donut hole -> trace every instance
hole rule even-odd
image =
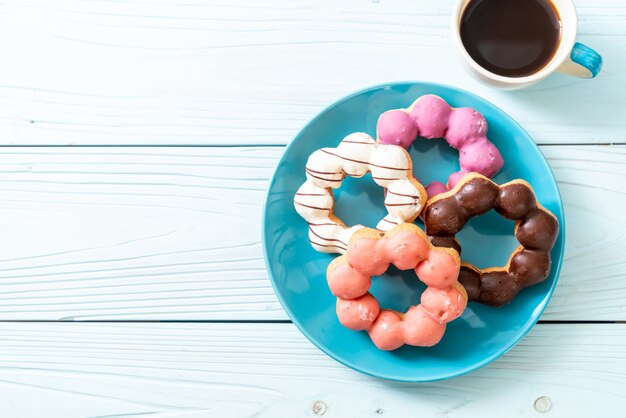
[[[461,257],[462,261],[470,263],[481,269],[492,267],[498,267],[506,265],[513,251],[520,245],[515,237],[514,232],[515,222],[507,219],[498,214],[495,210],[491,210],[480,216],[471,218],[456,236],[462,248]]]
[[[375,228],[377,224],[387,213],[384,203],[384,189],[375,183],[370,173],[360,178],[346,177],[343,182],[340,188],[332,190],[335,199],[334,214],[348,226],[352,226],[358,224],[372,228]]]
[[[449,146],[445,140],[440,138],[432,139],[418,138],[411,146],[408,150],[413,162],[413,175],[425,186],[436,180],[437,181],[446,184],[448,177],[453,173],[459,170],[459,155],[458,151]]]
[[[427,286],[419,280],[413,269],[402,271],[391,265],[384,274],[373,278],[370,292],[376,297],[380,304],[381,308],[390,309],[404,313],[412,306],[420,303],[421,295]]]

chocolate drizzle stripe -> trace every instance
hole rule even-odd
[[[385,166],[373,164],[369,162],[365,161],[356,160],[341,156],[337,154],[331,152],[324,149],[321,149],[321,151],[327,154],[349,161],[357,163],[359,163],[371,166],[385,169],[403,171],[408,171],[408,168],[402,168]]]
[[[343,250],[347,250],[347,248],[340,245],[332,244],[327,245],[315,242],[315,241],[309,239],[310,243],[321,247],[333,247],[338,248]]]
[[[398,223],[390,221],[385,218],[384,218],[381,220],[391,224],[396,225],[398,225]]]
[[[319,196],[323,197],[328,195],[325,194],[311,193],[296,193],[296,195],[301,196]]]
[[[380,177],[376,177],[372,176],[373,179],[378,180],[386,180],[390,181],[397,180],[401,180],[404,178],[390,178]]]
[[[296,201],[294,201],[295,204],[306,207],[313,209],[322,210],[328,210],[328,211],[332,208],[319,207],[307,205]]]
[[[309,230],[312,234],[321,239],[325,241],[338,242],[344,245],[345,246],[347,246],[347,244],[341,240],[337,239],[324,237],[318,234],[309,226]]]
[[[387,189],[387,192],[394,195],[408,197],[415,199],[420,199],[421,196],[405,194],[391,191],[392,190]]]
[[[307,173],[308,174],[313,177],[322,180],[332,182],[340,182],[344,179],[331,179],[318,176],[311,173],[310,173],[308,169],[306,169]]]
[[[308,222],[309,225],[314,226],[338,226],[338,224],[334,223],[314,223]]]
[[[329,172],[319,171],[311,169],[308,166],[304,168],[307,169],[305,170],[318,174],[323,174],[336,175],[341,174],[341,171],[331,172]]]

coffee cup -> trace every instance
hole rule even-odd
[[[581,78],[593,78],[600,72],[602,65],[602,58],[596,51],[576,41],[577,29],[577,14],[572,0],[458,0],[454,8],[452,22],[452,36],[454,44],[466,68],[481,81],[489,85],[505,89],[517,89],[529,86],[543,80],[554,72],[558,72]]]

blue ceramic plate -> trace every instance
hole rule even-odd
[[[330,106],[311,121],[288,146],[272,178],[264,210],[263,241],[266,263],[276,294],[293,323],[320,349],[343,364],[366,374],[399,381],[430,381],[449,378],[473,371],[498,358],[520,340],[534,325],[545,308],[554,290],[561,267],[564,248],[564,216],[558,188],[547,162],[529,135],[511,118],[492,104],[463,90],[430,83],[398,83],[374,87],[354,94]],[[488,137],[499,149],[505,160],[504,168],[493,178],[498,184],[517,178],[526,179],[534,188],[540,202],[558,217],[562,229],[551,254],[553,263],[551,274],[545,282],[523,290],[512,303],[501,308],[492,308],[471,302],[462,317],[450,323],[441,342],[430,348],[404,346],[396,351],[386,352],[378,350],[365,332],[352,331],[341,326],[335,314],[335,299],[329,291],[325,277],[326,267],[335,256],[316,252],[309,244],[306,224],[293,209],[294,193],[305,180],[304,168],[309,154],[321,147],[334,147],[349,133],[362,131],[374,136],[377,119],[386,110],[406,107],[423,94],[437,94],[454,107],[472,106],[484,115],[488,123]],[[482,216],[472,219],[459,235],[463,250],[463,259],[480,267],[505,265],[512,250],[518,245],[513,233],[514,224],[492,211]],[[336,192],[336,214],[350,225],[357,223],[373,227],[384,214],[383,191],[368,175],[359,179],[347,178]],[[415,175],[424,185],[435,179],[445,183],[449,174],[458,170],[458,153],[443,140],[417,140],[410,149]],[[371,291],[384,307],[402,311],[419,302],[423,286],[411,272],[401,272],[392,268],[385,275],[373,281]]]

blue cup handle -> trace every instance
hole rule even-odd
[[[580,43],[576,42],[574,45],[569,57],[559,68],[558,71],[572,76],[583,78],[592,78],[597,76],[602,69],[602,56],[592,49]]]

